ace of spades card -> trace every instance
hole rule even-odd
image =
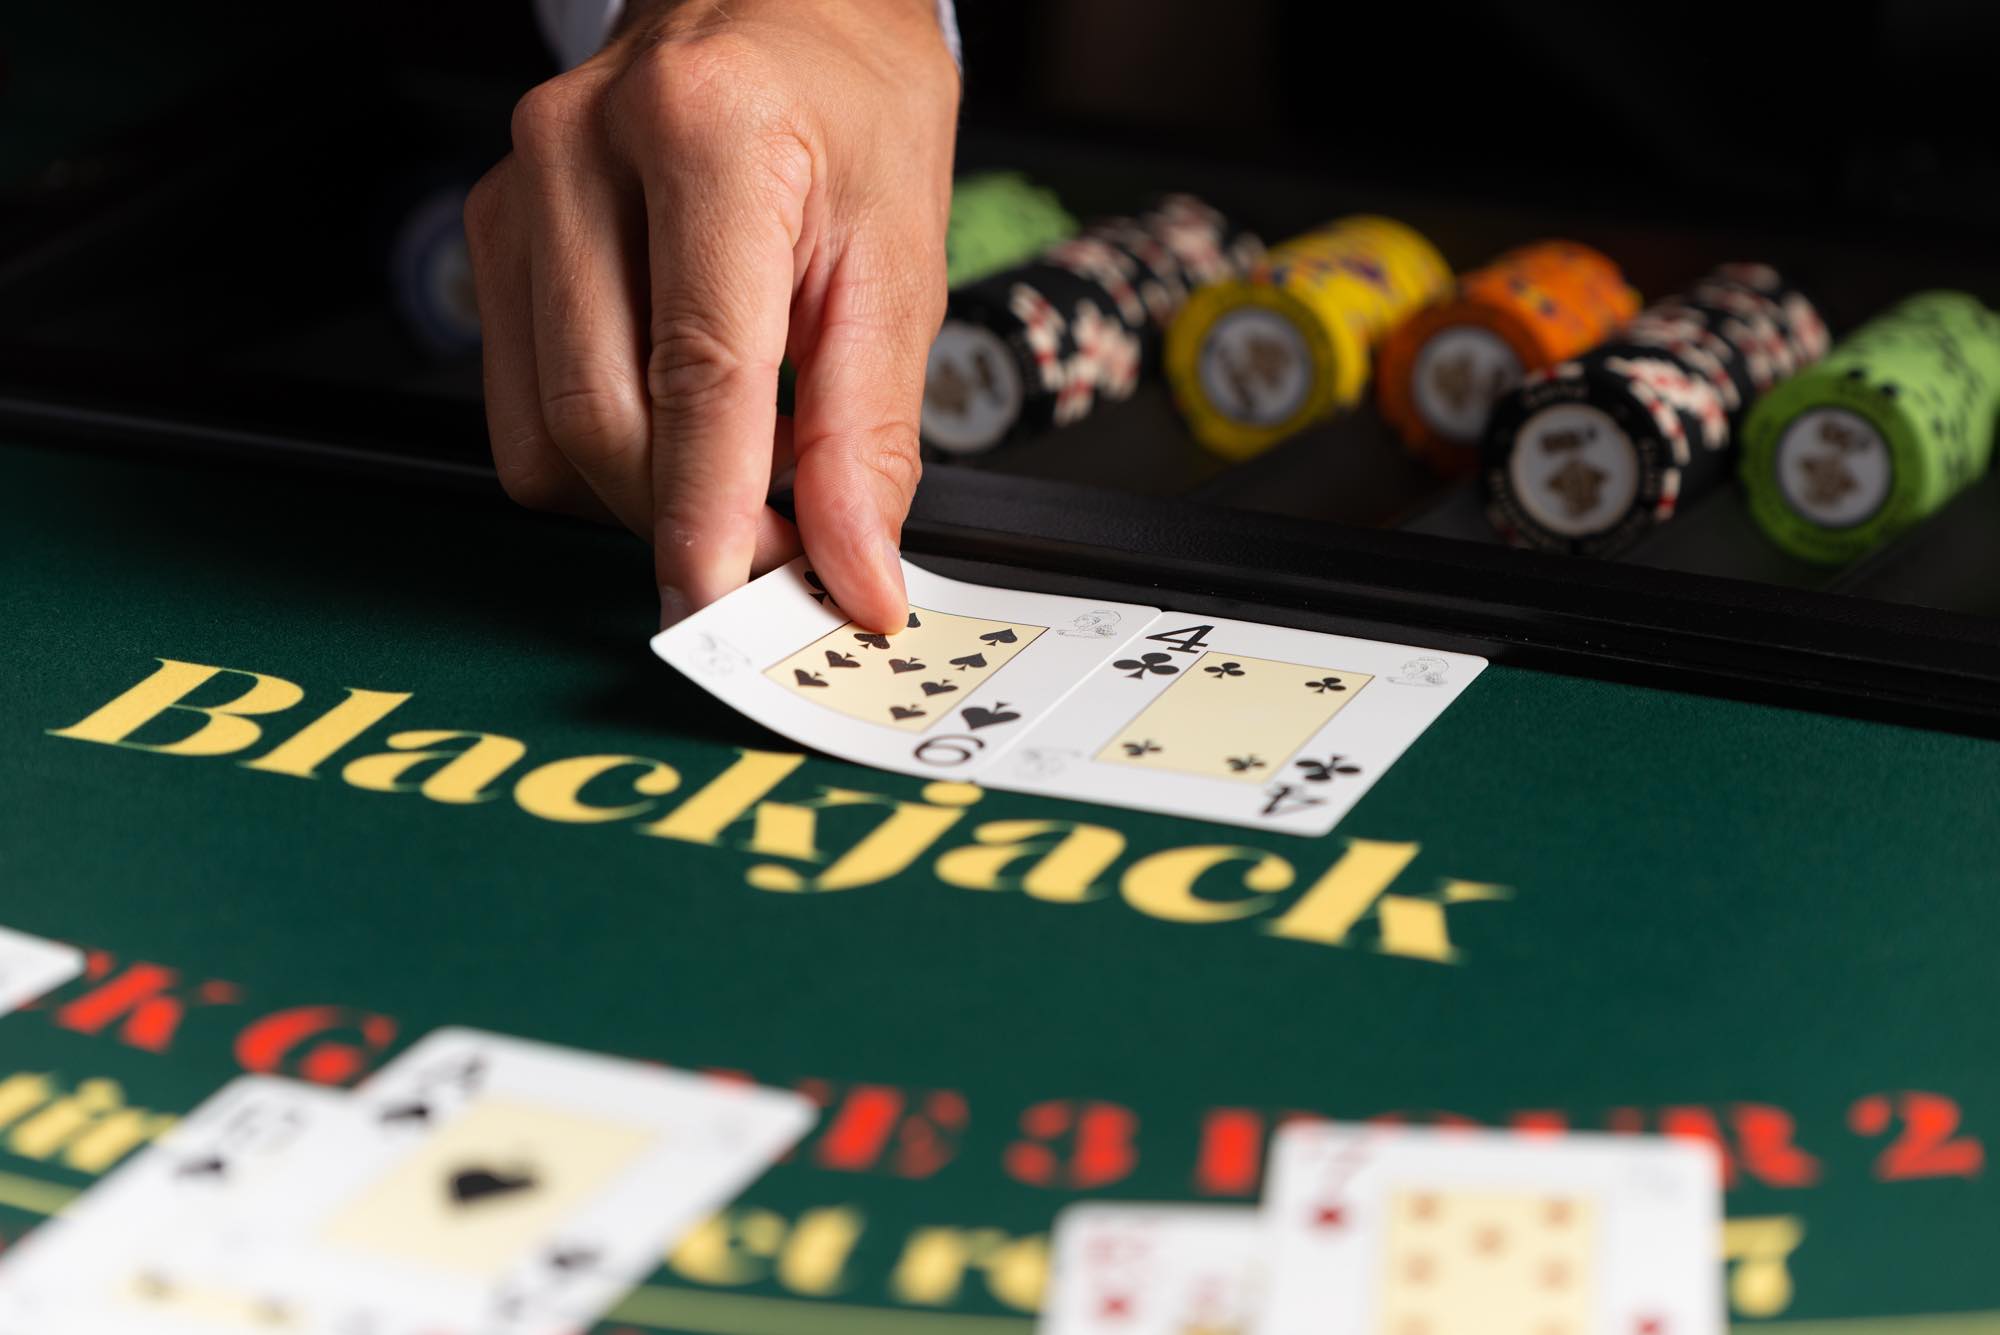
[[[1262,1221],[1256,1208],[1206,1205],[1138,1205],[1087,1203],[1068,1207],[1057,1217],[1052,1240],[1052,1273],[1040,1324],[1041,1335],[1253,1335],[1257,1311]]]
[[[1597,1135],[1527,1135],[1508,1132],[1300,1123],[1279,1131],[1264,1208],[1269,1278],[1260,1335],[1336,1335],[1421,1330],[1433,1335],[1722,1335],[1720,1165],[1712,1146],[1683,1140]]]
[[[839,757],[906,774],[972,778],[1006,750],[1105,656],[1153,616],[1152,608],[982,587],[944,579],[904,562],[903,571],[911,609],[907,625],[883,635],[849,622],[803,559],[771,573],[654,637],[657,655],[739,711],[794,740]]]
[[[186,1252],[171,1271],[172,1283],[186,1291],[223,1289],[234,1274],[254,1275],[265,1306],[301,1314],[299,1330],[478,1330],[484,1335],[552,1335],[586,1328],[650,1273],[684,1232],[734,1196],[805,1133],[816,1113],[803,1096],[470,1030],[436,1031],[353,1093],[346,1117],[316,1128],[277,1175],[235,1206],[218,1242]]]
[[[1307,835],[1325,834],[1478,673],[1484,659],[1240,621],[1200,620],[1167,611],[1104,663],[1037,726],[1029,744],[990,779],[996,785]],[[1441,665],[1440,684],[1412,689],[1405,668],[1419,654]],[[1047,756],[1067,750],[1067,763],[1050,765]]]

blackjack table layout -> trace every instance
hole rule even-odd
[[[910,561],[977,584],[1097,596],[1485,655],[1491,665],[1327,836],[1312,838],[890,774],[812,754],[734,714],[649,654],[655,595],[635,539],[510,506],[483,464],[475,361],[401,374],[326,349],[394,341],[387,302],[303,321],[215,287],[217,255],[276,252],[265,223],[308,193],[258,158],[163,172],[88,203],[94,227],[10,230],[8,351],[0,386],[0,925],[82,947],[84,973],[0,1024],[0,1239],[29,1233],[235,1075],[263,1072],[352,1087],[432,1029],[463,1025],[802,1091],[820,1111],[797,1148],[678,1244],[598,1328],[617,1332],[1029,1335],[1047,1283],[1051,1220],[1076,1201],[1256,1202],[1275,1129],[1298,1117],[1697,1137],[1721,1153],[1727,1218],[1716,1260],[1734,1327],[1817,1335],[2000,1332],[2000,1194],[1988,1148],[2000,1142],[2000,492],[1990,476],[1868,560],[1828,569],[1762,545],[1740,496],[1722,491],[1614,561],[1508,549],[1363,408],[1232,467],[1196,446],[1159,387],[974,463],[933,462],[906,533]],[[1944,243],[1887,261],[1866,243],[1561,217],[1262,180],[1239,170],[1005,140],[966,145],[968,163],[1028,167],[1083,213],[1184,185],[1281,237],[1360,206],[1411,220],[1461,269],[1536,235],[1573,235],[1617,256],[1649,295],[1731,257],[1781,255],[1812,273],[1837,334],[1905,292],[1946,285],[2000,297],[1991,249]],[[131,305],[181,308],[196,334],[104,351]],[[287,276],[287,311],[356,283],[341,261]]]

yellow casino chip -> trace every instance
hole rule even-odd
[[[1210,450],[1229,459],[1244,459],[1361,398],[1369,377],[1372,349],[1392,327],[1446,288],[1451,276],[1443,258],[1422,236],[1395,220],[1364,215],[1340,220],[1279,245],[1245,278],[1200,289],[1169,329],[1165,354],[1166,370],[1175,400],[1194,435]]]

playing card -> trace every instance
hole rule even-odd
[[[804,561],[766,576],[655,637],[654,652],[740,711],[787,737],[844,758],[914,775],[949,775],[999,788],[1044,793],[1305,835],[1328,831],[1485,666],[1478,657],[1121,604],[1099,603],[948,581],[904,563],[911,606],[908,626],[889,635],[865,631],[846,620]]]
[[[254,1275],[266,1305],[304,1314],[302,1330],[474,1331],[484,1335],[547,1335],[584,1329],[655,1269],[680,1235],[740,1191],[806,1131],[815,1112],[803,1096],[469,1030],[447,1029],[432,1034],[356,1091],[347,1119],[318,1128],[280,1177],[241,1202],[211,1245],[181,1252],[174,1282],[213,1289],[233,1275]]]
[[[272,1181],[290,1155],[321,1125],[348,1112],[344,1093],[276,1077],[244,1076],[223,1087],[153,1144],[124,1162],[61,1212],[0,1255],[0,1335],[56,1335],[69,1331],[293,1330],[293,1316],[251,1287],[229,1283],[177,1285],[172,1268],[177,1245],[227,1227],[230,1209]]]
[[[1258,1210],[1247,1207],[1162,1205],[1084,1204],[1066,1208],[1055,1221],[1050,1285],[1037,1329],[1040,1335],[1250,1335],[1258,1300],[1257,1256],[1264,1230]]]
[[[1483,668],[1484,659],[1374,641],[1166,612],[1086,677],[984,780],[993,786],[1048,793],[1309,836],[1327,832]]]
[[[762,578],[654,637],[654,652],[739,711],[794,740],[844,758],[912,775],[972,777],[1002,754],[1087,673],[1153,617],[1151,608],[997,589],[946,580],[905,563],[903,568],[911,609],[907,626],[889,634],[873,633],[849,622],[802,559]]]
[[[1416,1331],[1431,1335],[1719,1335],[1725,1330],[1720,1281],[1720,1168],[1712,1147],[1687,1140],[1580,1134],[1556,1135],[1299,1123],[1278,1132],[1264,1207],[1271,1275],[1257,1335],[1332,1335]]]
[[[0,927],[0,1016],[5,1014],[41,996],[82,971],[84,954],[76,948]]]

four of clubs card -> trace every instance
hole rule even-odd
[[[912,608],[904,628],[879,634],[848,621],[806,562],[800,561],[766,576],[655,637],[655,652],[742,713],[801,744],[879,768],[1309,835],[1325,834],[1485,666],[1477,657],[1246,622],[961,583],[903,565]]]

